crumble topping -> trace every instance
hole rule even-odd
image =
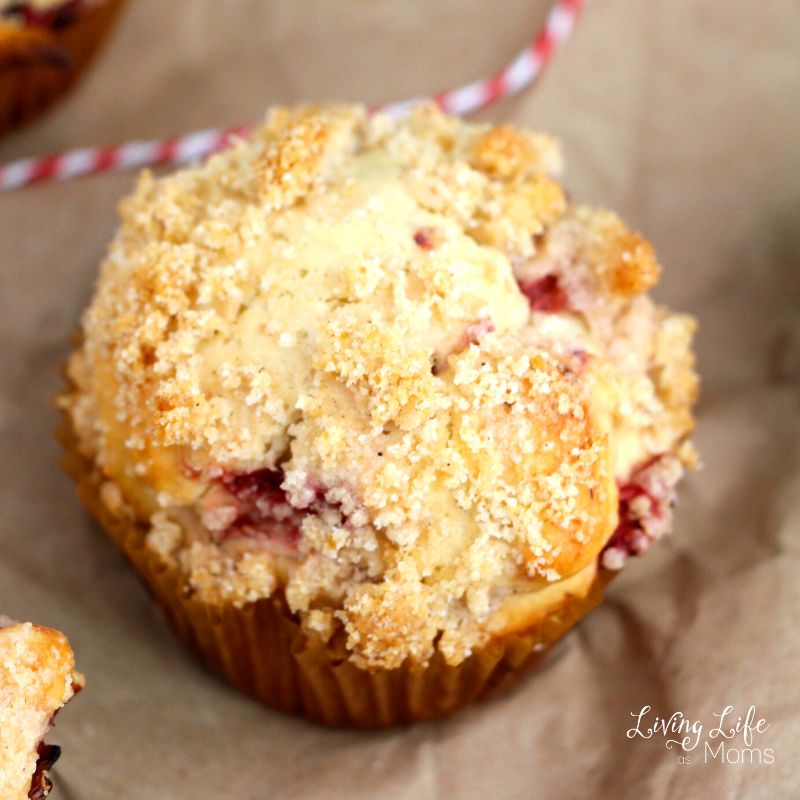
[[[612,213],[570,203],[558,182],[559,148],[551,138],[510,128],[467,124],[426,106],[399,122],[350,106],[275,110],[251,138],[197,166],[157,181],[147,172],[121,207],[122,225],[103,265],[94,301],[84,317],[84,340],[68,366],[75,389],[62,398],[85,453],[93,458],[108,485],[103,500],[118,513],[151,522],[147,545],[184,571],[189,589],[210,602],[247,603],[281,589],[310,634],[326,638],[343,629],[353,660],[365,666],[395,667],[408,658],[425,663],[436,647],[454,664],[513,617],[522,628],[556,597],[586,590],[602,550],[619,526],[619,486],[653,456],[673,454],[678,474],[692,460],[686,444],[697,387],[690,345],[694,322],[657,305],[644,293],[657,281],[659,268],[650,244]]]
[[[58,756],[58,747],[44,745],[43,741],[54,715],[83,684],[82,676],[76,672],[73,655],[65,637],[60,632],[27,623],[19,624],[0,616],[0,796],[9,800],[22,800],[28,797],[46,797],[51,785],[45,772]]]

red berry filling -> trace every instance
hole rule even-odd
[[[477,344],[485,335],[494,331],[495,327],[492,320],[488,318],[482,318],[467,325],[464,333],[463,348],[468,347],[473,344]]]
[[[214,539],[219,543],[236,536],[253,537],[261,535],[267,537],[274,551],[287,554],[295,551],[300,538],[300,525],[303,515],[291,506],[281,486],[284,476],[282,471],[264,469],[242,474],[225,473],[214,482],[201,501],[201,520]]]
[[[520,289],[527,299],[532,310],[552,313],[556,313],[566,310],[569,305],[569,298],[565,290],[561,287],[557,275],[550,274],[530,283],[524,283],[520,285]]]
[[[36,8],[25,2],[12,3],[4,8],[0,14],[11,17],[16,17],[26,26],[53,29],[58,29],[66,27],[74,22],[82,10],[83,0],[66,0],[62,3],[48,8]]]
[[[213,480],[211,486],[201,500],[199,510],[201,521],[214,540],[219,543],[235,537],[262,537],[274,553],[289,555],[296,553],[301,537],[301,524],[308,514],[334,514],[338,524],[345,525],[354,524],[354,518],[348,515],[364,512],[350,491],[342,487],[333,492],[312,477],[306,477],[301,486],[288,491],[283,488],[287,478],[282,470],[261,469],[248,473],[224,473]]]
[[[413,237],[414,241],[422,250],[429,251],[435,248],[437,244],[437,233],[435,229],[431,227],[423,227],[416,230]]]
[[[46,745],[43,740],[38,747],[38,757],[30,788],[28,794],[29,800],[42,800],[46,798],[52,788],[52,783],[47,774],[59,758],[61,753],[60,747],[56,745]]]
[[[660,504],[657,499],[652,496],[636,483],[631,482],[622,485],[619,490],[619,523],[613,535],[607,544],[607,548],[620,547],[630,555],[638,555],[644,552],[650,544],[650,540],[643,530],[641,518],[631,510],[631,502],[639,497],[645,498],[650,502],[654,516],[659,515]]]
[[[671,522],[671,508],[674,503],[675,487],[679,475],[663,456],[655,456],[634,470],[629,480],[619,486],[619,498],[618,525],[601,554],[601,561],[608,569],[619,569],[628,557],[644,553],[651,544],[668,530]]]
[[[284,477],[283,471],[264,469],[242,474],[224,474],[218,481],[242,504],[249,513],[266,515],[275,505],[287,503],[285,492],[280,488]]]

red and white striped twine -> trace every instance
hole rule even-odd
[[[64,180],[114,170],[123,170],[148,166],[194,162],[227,146],[233,138],[247,135],[249,129],[246,125],[230,128],[197,131],[180,137],[160,140],[132,141],[117,146],[81,148],[42,157],[26,158],[0,165],[0,193],[40,182]],[[464,115],[479,110],[500,99],[517,93],[536,80],[559,47],[568,40],[587,0],[558,0],[550,11],[542,29],[508,66],[494,75],[454,89],[438,93],[430,99],[449,114]],[[410,100],[383,105],[373,109],[399,118],[427,98],[415,98]]]

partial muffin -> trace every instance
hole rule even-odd
[[[71,88],[83,73],[108,34],[125,0],[0,0],[0,135],[36,117]]]
[[[6,800],[38,800],[47,796],[52,785],[46,773],[59,757],[60,747],[45,744],[44,739],[56,713],[83,686],[83,677],[75,669],[74,657],[65,636],[58,631],[28,623],[17,623],[0,615],[0,796]]]
[[[67,469],[78,479],[80,496],[130,558],[182,636],[233,683],[270,704],[329,723],[371,726],[444,715],[516,678],[600,598],[602,586],[625,561],[667,530],[675,484],[695,456],[688,440],[697,385],[690,342],[695,323],[656,304],[647,295],[660,269],[650,244],[611,213],[574,204],[559,185],[560,153],[551,137],[504,126],[469,125],[425,106],[398,123],[355,107],[276,109],[252,136],[204,164],[156,181],[147,172],[121,208],[122,226],[109,251],[68,372],[72,387],[60,400],[66,414]]]

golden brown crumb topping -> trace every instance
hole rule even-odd
[[[693,322],[658,307],[643,294],[659,277],[652,247],[612,214],[570,204],[556,179],[560,158],[552,138],[511,128],[469,125],[425,107],[399,123],[354,107],[277,109],[251,138],[195,167],[157,181],[146,172],[121,208],[122,226],[110,249],[84,327],[84,343],[69,364],[76,390],[64,399],[82,443],[106,478],[108,505],[151,522],[149,545],[185,570],[190,588],[209,601],[245,603],[283,587],[291,608],[318,634],[343,626],[353,658],[367,665],[395,666],[408,657],[425,661],[436,646],[454,663],[508,620],[538,606],[536,594],[582,585],[617,523],[617,482],[652,455],[676,450],[691,428],[690,406],[696,389],[689,343]]]
[[[76,687],[82,685],[82,677],[76,672],[73,655],[64,635],[57,631],[28,623],[17,624],[0,617],[0,797],[16,800],[26,799],[37,764],[37,751],[54,715],[73,695]]]

